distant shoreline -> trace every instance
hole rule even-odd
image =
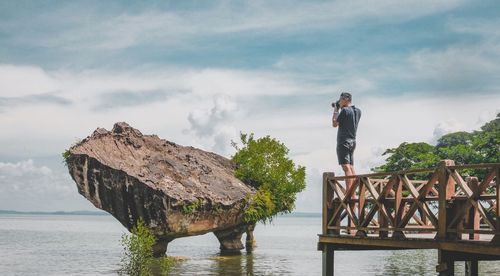
[[[0,215],[4,214],[21,215],[79,215],[108,216],[109,214],[103,211],[56,211],[52,212],[30,211],[22,211],[4,210],[0,210]]]
[[[0,215],[79,215],[102,216],[110,216],[110,214],[106,212],[102,211],[56,211],[52,212],[30,211],[24,211],[4,210],[0,210]],[[296,212],[292,212],[294,213],[280,215],[279,217],[321,217],[321,213]]]

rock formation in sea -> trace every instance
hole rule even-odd
[[[204,234],[212,231],[220,242],[220,247],[223,252],[230,252],[242,250],[241,235],[248,231],[247,236],[252,237],[253,226],[243,222],[244,210],[247,204],[248,196],[254,194],[255,190],[242,182],[234,176],[235,165],[230,160],[219,155],[192,147],[184,146],[162,139],[155,135],[144,135],[124,122],[119,122],[114,125],[111,131],[99,127],[91,135],[71,147],[66,153],[66,162],[71,176],[77,185],[78,192],[98,208],[107,211],[130,231],[141,217],[147,226],[152,230],[158,241],[154,248],[156,257],[165,254],[169,242],[176,238]]]

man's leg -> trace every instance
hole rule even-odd
[[[341,164],[342,168],[345,174],[345,176],[349,176],[354,174],[352,170],[352,165],[348,164]],[[346,191],[352,186],[353,180],[352,178],[348,178],[350,179],[346,179]]]
[[[353,175],[352,166],[353,165],[347,164],[341,164],[343,171],[344,169],[345,176],[348,176]],[[345,180],[346,186],[346,191],[350,189],[354,182],[352,178],[350,178]],[[348,225],[349,227],[353,227],[355,226],[353,221],[348,217]],[[354,209],[355,205],[354,203],[350,203],[349,206]],[[354,199],[355,195],[355,193],[354,192],[351,196],[351,199]],[[355,231],[352,231],[348,230],[347,233],[355,233]]]
[[[350,170],[353,176],[354,175],[356,174],[354,168],[354,166],[352,165],[350,165]],[[353,183],[355,179],[353,177],[352,181],[353,179]]]

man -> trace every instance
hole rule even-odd
[[[334,112],[332,122],[333,127],[339,127],[337,134],[337,151],[338,161],[342,168],[346,176],[355,175],[355,172],[353,164],[353,156],[356,145],[356,134],[358,125],[361,115],[361,110],[353,105],[351,105],[352,101],[352,94],[344,92],[342,93],[338,102],[334,106]],[[346,191],[354,184],[354,178],[350,178],[346,180]],[[349,225],[352,226],[352,222],[349,221]],[[351,196],[354,197],[354,192]],[[353,203],[351,206],[354,207]]]
[[[339,127],[337,134],[337,151],[338,161],[344,171],[346,176],[355,174],[353,163],[353,155],[356,145],[356,136],[357,128],[361,115],[361,110],[353,105],[351,105],[352,101],[352,94],[344,92],[342,93],[338,102],[339,104],[334,106],[334,112],[332,120],[333,127]],[[349,182],[348,186],[350,186]]]

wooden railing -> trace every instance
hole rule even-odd
[[[323,177],[323,235],[355,235],[359,237],[376,236],[383,238],[424,238],[434,237],[438,240],[461,240],[464,234],[469,234],[468,240],[488,240],[492,242],[500,242],[500,176],[500,163],[481,164],[456,166],[452,160],[442,160],[437,168],[347,176],[336,176],[332,173],[325,173]],[[462,172],[467,169],[484,170],[484,178],[464,177]],[[416,175],[425,176],[425,180],[412,180]],[[427,235],[413,235],[417,233],[427,233]]]

